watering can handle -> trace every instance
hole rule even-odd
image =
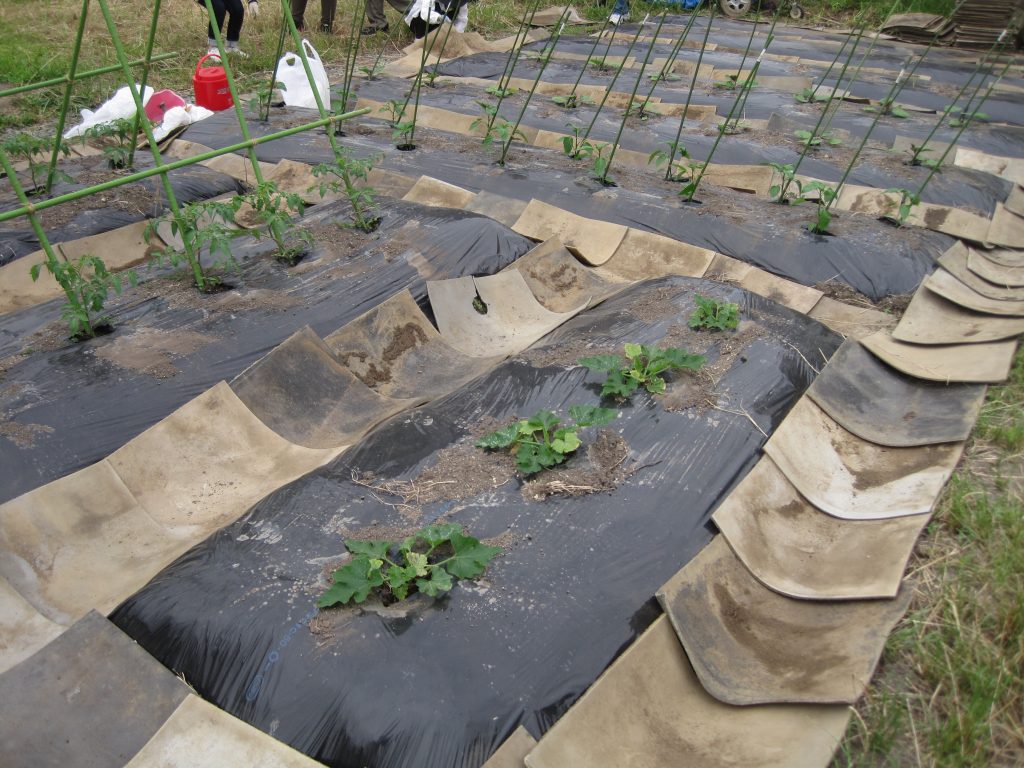
[[[196,72],[198,73],[204,62],[208,59],[212,58],[216,59],[220,62],[220,56],[216,54],[212,54],[208,53],[201,58],[197,63]]]

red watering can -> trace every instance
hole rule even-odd
[[[193,80],[196,104],[213,111],[223,110],[233,106],[233,99],[229,87],[225,71],[222,66],[210,66],[203,69],[203,65],[206,60],[212,58],[219,62],[219,57],[212,54],[208,54],[199,59]]]

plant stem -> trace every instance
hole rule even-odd
[[[824,108],[809,138],[804,142],[804,146],[794,166],[792,175],[784,178],[778,199],[780,202],[785,200],[785,196],[788,189],[806,156],[812,147],[814,139],[824,133],[822,126],[836,97],[839,85],[852,58],[856,51],[866,26],[862,26],[857,29],[857,37],[843,66],[836,84],[829,95]]]
[[[758,9],[755,22],[751,24],[751,34],[748,39],[748,42],[743,55],[735,77],[735,81],[738,82],[747,59],[757,30],[757,26],[760,22],[760,9]],[[778,13],[778,9],[776,10],[776,17]],[[779,4],[779,9],[781,8],[781,4]]]
[[[540,82],[547,65],[551,59],[550,55],[546,56],[542,55],[540,68],[508,138],[504,143],[498,164],[503,165],[511,144],[515,137],[516,132],[527,110],[529,104]],[[551,38],[551,50],[552,54],[560,36],[564,23],[572,6],[566,4],[555,31]]]
[[[606,102],[609,95],[611,94],[615,84],[624,67],[625,62],[629,57],[641,33],[646,22],[646,16],[645,20],[640,23],[623,59],[622,65],[618,67],[609,84],[605,91],[603,96],[593,117],[590,122],[582,140],[585,142],[588,138]]]
[[[344,74],[343,87],[341,93],[343,100],[341,111],[345,110],[351,97],[351,86],[357,63],[359,47],[361,43],[363,24],[365,17],[365,3],[359,3],[359,13],[353,15],[354,25],[350,39],[355,41],[350,45],[351,51],[351,62],[349,58],[349,51],[346,51],[346,60]]]
[[[757,58],[734,103],[725,121],[719,129],[718,135],[707,158],[704,162],[696,179],[683,191],[687,193],[686,201],[691,203],[698,187],[703,178],[715,152],[732,118],[735,111],[743,96],[743,89],[746,89],[755,78],[763,57],[768,48],[773,40],[773,36],[769,33],[761,53]]]
[[[743,89],[739,110],[739,116],[737,119],[737,124],[742,117],[746,102],[749,98],[750,92],[754,86],[754,81],[751,79]],[[774,32],[783,6],[780,2],[777,7],[767,34],[766,41],[773,39]],[[758,24],[760,17],[758,13]],[[725,127],[728,129],[728,125]]]
[[[575,95],[577,89],[589,65],[589,62],[601,40],[603,39],[603,35],[608,25],[610,17],[606,17],[601,29],[598,33],[588,54],[582,65],[579,73],[571,91],[569,96]]]
[[[675,139],[670,146],[670,154],[666,168],[665,181],[671,180],[674,158],[686,119],[692,96],[710,34],[712,24],[718,4],[712,1],[709,17],[700,52],[698,56],[693,75]],[[696,15],[695,9],[692,14]]]
[[[653,41],[648,48],[630,96],[629,103],[624,111],[624,115],[613,143],[610,156],[599,179],[602,183],[607,183],[607,176],[610,169],[627,120],[628,120],[634,99],[645,70],[655,47]],[[654,33],[654,38],[657,38],[667,17],[667,11],[662,14]]]
[[[842,55],[852,36],[848,34],[841,46],[821,77],[817,85],[815,85],[811,93],[810,102],[813,106],[818,91],[824,84],[834,67],[836,63]]]

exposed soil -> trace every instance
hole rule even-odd
[[[44,433],[51,433],[55,430],[51,426],[36,424],[22,424],[12,421],[7,416],[0,416],[0,437],[5,438],[20,448],[29,448],[34,446],[37,434]]]
[[[886,297],[878,301],[873,301],[846,284],[836,281],[829,281],[816,284],[814,288],[823,292],[825,296],[849,305],[870,308],[887,313],[898,319],[903,315],[912,298],[913,294],[903,294]]]
[[[624,464],[630,453],[626,442],[612,430],[602,429],[597,434],[596,438],[586,446],[586,457],[579,456],[580,450],[563,465],[543,471],[534,478],[524,483],[520,492],[525,500],[541,500],[553,495],[579,496],[612,491],[627,477],[632,473],[632,469]]]

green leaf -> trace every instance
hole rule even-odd
[[[345,545],[349,552],[356,556],[364,556],[368,558],[373,558],[382,559],[387,557],[391,542],[387,541],[368,541],[346,540]]]
[[[602,372],[609,372],[618,369],[622,366],[622,359],[617,355],[603,355],[591,357],[578,359],[579,364],[584,366],[591,370]]]
[[[632,361],[643,354],[643,346],[635,343],[626,343],[624,347],[626,357]]]
[[[443,568],[432,568],[428,578],[421,578],[416,581],[417,589],[424,594],[433,597],[437,597],[440,593],[449,591],[453,587],[453,582],[450,574]]]
[[[384,579],[379,569],[372,568],[370,561],[366,556],[359,556],[335,571],[333,575],[333,585],[318,599],[318,607],[325,608],[339,603],[345,604],[351,601],[358,603],[364,602],[373,588],[383,585]]]
[[[462,528],[456,523],[447,523],[445,524],[433,524],[425,527],[418,532],[418,537],[423,539],[432,547],[438,546],[451,538],[452,535],[462,532]]]
[[[677,348],[667,348],[661,352],[666,360],[668,360],[671,366],[676,369],[686,369],[696,371],[700,369],[706,362],[706,357],[702,355],[689,353],[684,350]],[[736,327],[738,324],[738,318],[736,324],[729,327]]]
[[[535,474],[545,468],[539,457],[538,446],[524,444],[519,446],[516,455],[516,460],[517,468],[525,475]]]
[[[647,379],[645,383],[645,387],[648,392],[652,394],[663,394],[666,389],[666,384],[664,380],[656,375]]]
[[[556,431],[556,434],[552,441],[551,445],[552,449],[564,455],[574,452],[580,447],[581,442],[574,430],[568,429],[561,429]]]
[[[457,533],[451,537],[451,545],[453,549],[453,556],[444,562],[444,567],[452,576],[469,579],[477,578],[483,573],[488,563],[501,551],[499,547],[484,546],[478,539],[461,533]]]
[[[568,137],[563,137],[562,141],[563,149],[565,154],[571,156],[573,155],[573,145],[574,143],[572,138],[567,136]]]
[[[402,567],[390,565],[385,574],[385,582],[398,600],[405,599],[408,595],[410,583],[417,577],[416,569],[410,566]]]
[[[570,406],[569,413],[579,427],[607,425],[616,419],[618,415],[618,410],[611,408],[606,408],[589,405]]]
[[[548,410],[540,410],[527,420],[526,424],[534,431],[551,430],[558,426],[559,422],[557,415]]]
[[[516,423],[486,435],[475,442],[476,447],[487,449],[497,449],[509,447],[518,439],[520,433],[519,426],[519,422]]]
[[[425,576],[428,570],[427,565],[428,565],[427,556],[423,554],[414,552],[406,552],[405,555],[408,566],[416,576]]]
[[[909,114],[906,110],[902,108],[894,105],[891,109],[891,113],[894,117],[902,119],[908,118]]]
[[[622,398],[626,398],[636,390],[638,383],[636,379],[624,375],[622,371],[611,371],[602,386],[601,395],[604,397],[613,396]]]
[[[30,275],[33,282],[37,281],[40,274],[41,264],[38,263],[31,266],[30,271]]]

